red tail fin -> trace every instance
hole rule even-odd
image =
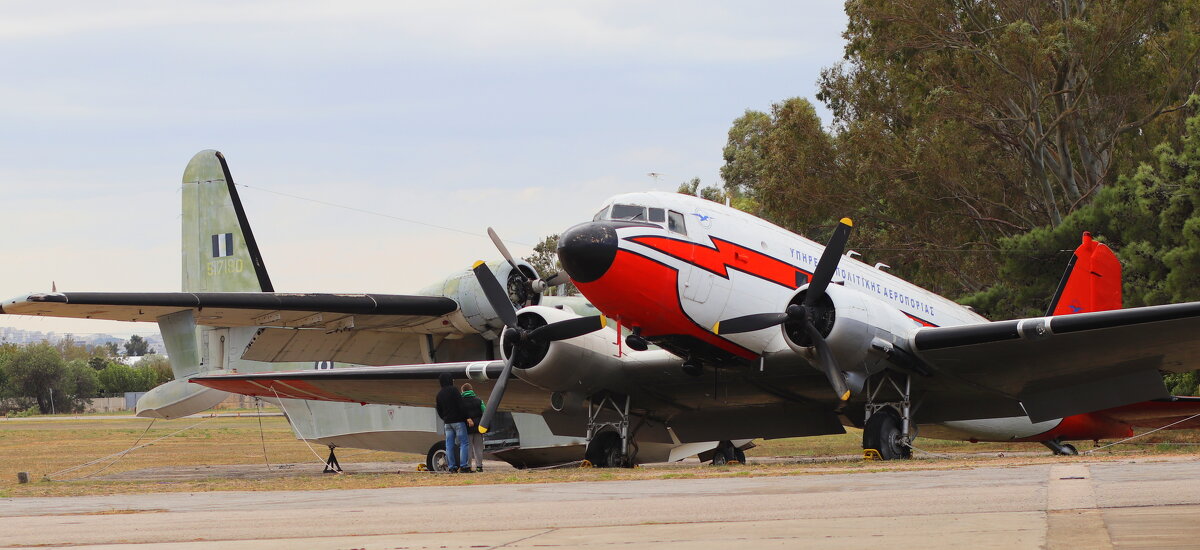
[[[1048,311],[1047,315],[1060,315],[1120,309],[1122,304],[1121,264],[1109,247],[1092,239],[1089,232],[1083,232],[1082,243],[1075,251]]]

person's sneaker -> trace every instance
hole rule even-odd
[[[481,472],[483,471],[483,467],[482,466],[478,466],[477,468],[476,466],[475,472]]]
[[[470,468],[471,467],[463,467],[458,470],[458,473],[470,473],[472,472]]]
[[[449,469],[448,467],[448,473],[457,473],[460,471],[459,468],[454,467],[450,467]]]

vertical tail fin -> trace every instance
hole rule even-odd
[[[192,292],[273,292],[272,286],[223,154],[213,149],[196,153],[185,169],[182,182],[182,290]],[[175,380],[153,388],[137,402],[137,416],[158,418],[176,418],[209,409],[223,400],[230,394],[188,383],[188,379],[196,374],[222,368],[227,350],[227,330],[197,327],[193,311],[188,310],[160,317],[158,321]]]
[[[224,156],[216,150],[205,150],[196,154],[188,164],[183,175],[182,204],[182,290],[195,292],[258,291],[272,292],[273,288],[243,208]]]
[[[1107,246],[1092,239],[1089,232],[1083,232],[1081,245],[1075,250],[1046,315],[1060,315],[1120,309],[1122,305],[1121,265],[1115,254]]]

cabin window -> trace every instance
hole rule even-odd
[[[667,227],[669,231],[681,234],[686,236],[685,219],[683,215],[674,211],[668,211],[668,222]]]
[[[611,220],[646,221],[646,207],[635,205],[630,205],[614,204],[612,208]]]
[[[665,221],[665,213],[664,209],[660,208],[648,208],[648,215],[649,213],[648,219],[650,222],[654,222],[661,223]]]
[[[607,205],[599,211],[593,218],[593,221],[599,221],[605,219],[609,208]]]

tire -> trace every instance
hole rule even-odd
[[[715,466],[724,466],[737,459],[737,451],[729,441],[722,441],[715,450],[711,464]]]
[[[874,449],[878,451],[882,459],[887,460],[911,458],[911,448],[902,442],[901,425],[900,415],[890,408],[885,408],[878,411],[868,420],[864,429],[863,444],[863,449]]]
[[[1067,443],[1062,443],[1061,446],[1063,450],[1064,455],[1074,456],[1078,455],[1078,451],[1077,451],[1076,447],[1071,444]]]
[[[626,460],[621,448],[621,439],[618,433],[611,431],[607,431],[596,435],[589,444],[584,457],[596,467],[604,468],[621,467],[625,466]]]
[[[432,445],[427,454],[425,465],[428,471],[437,472],[448,472],[448,461],[445,448],[445,441],[441,440]]]
[[[739,463],[743,465],[747,464],[746,460],[746,456],[743,450],[739,449],[734,449],[734,457]]]

